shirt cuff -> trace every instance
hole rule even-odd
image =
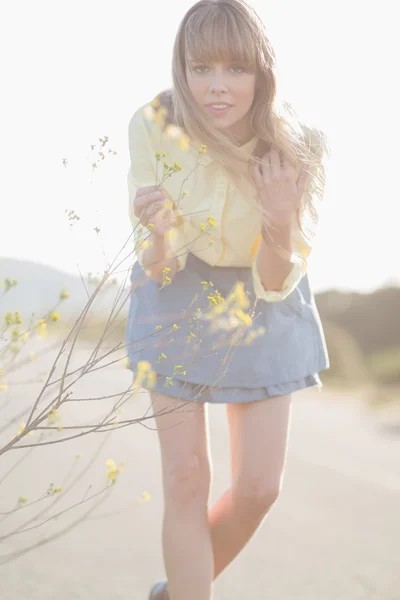
[[[306,264],[297,262],[294,263],[290,272],[284,280],[281,290],[266,290],[263,285],[260,278],[257,267],[257,263],[258,251],[252,262],[252,271],[254,290],[257,297],[267,302],[278,302],[283,300],[292,293],[306,272]]]

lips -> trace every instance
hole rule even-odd
[[[222,102],[218,103],[219,102],[213,102],[215,103],[210,103],[206,105],[209,108],[215,108],[219,109],[231,107],[232,106],[231,104]]]
[[[214,115],[224,115],[229,111],[232,106],[232,105],[225,103],[211,103],[207,105],[206,106],[208,110],[208,111]]]

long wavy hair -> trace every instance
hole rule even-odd
[[[248,182],[255,191],[251,168],[273,145],[285,155],[293,165],[298,167],[300,162],[310,174],[308,192],[303,196],[304,200],[297,213],[297,220],[301,230],[308,240],[314,236],[319,213],[318,204],[323,198],[325,183],[325,170],[322,158],[329,153],[328,143],[321,131],[308,127],[299,117],[289,103],[280,99],[277,87],[276,55],[266,33],[264,24],[253,8],[244,0],[200,0],[189,9],[180,23],[174,44],[172,66],[173,88],[160,95],[161,103],[168,108],[168,122],[176,124],[186,132],[192,143],[207,145],[207,150],[220,164],[239,188],[248,190],[245,197],[263,212],[255,194],[249,199]],[[188,85],[186,73],[188,55],[202,62],[218,62],[233,61],[256,71],[256,92],[250,115],[251,128],[258,139],[256,146],[251,156],[245,154],[232,136],[213,127],[200,107],[194,101]],[[267,221],[269,215],[263,214]]]

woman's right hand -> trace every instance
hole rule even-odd
[[[162,237],[176,222],[174,211],[170,208],[165,206],[168,200],[162,187],[158,186],[147,186],[138,188],[134,201],[134,215],[139,218],[141,223],[145,226],[151,223],[155,226],[151,228],[151,232]]]

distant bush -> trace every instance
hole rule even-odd
[[[329,370],[322,372],[321,377],[322,383],[329,385],[345,385],[350,387],[364,384],[370,380],[370,375],[361,349],[355,338],[344,329],[328,321],[323,321],[323,327],[325,334],[330,362],[330,366]]]
[[[365,358],[366,365],[371,376],[377,383],[386,384],[400,384],[400,346],[396,348],[391,348],[377,352]]]

